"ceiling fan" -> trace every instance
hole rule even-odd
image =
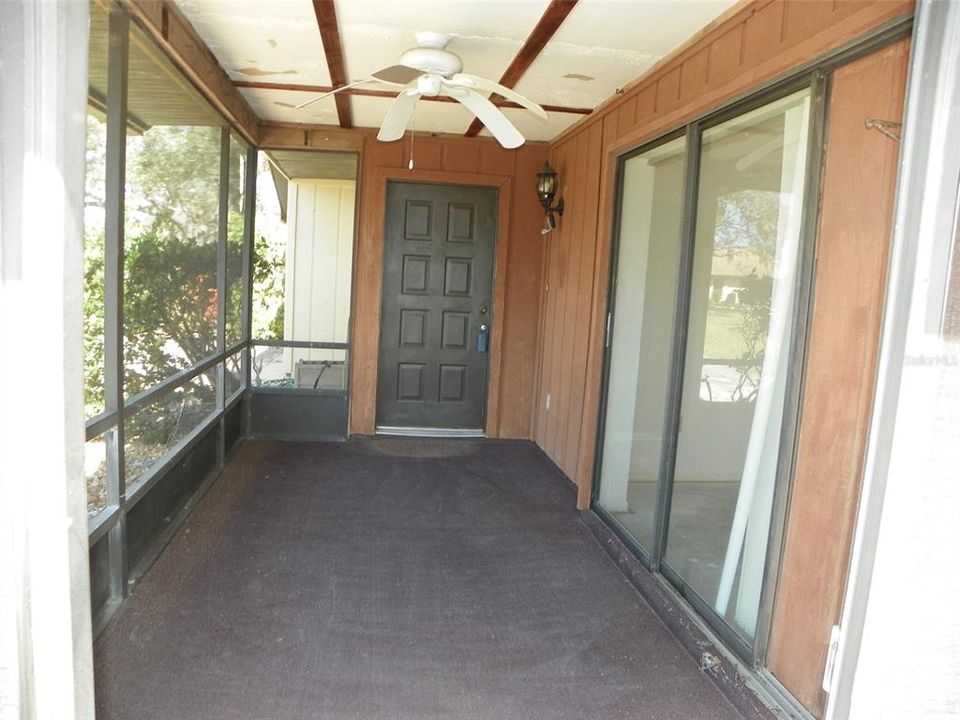
[[[387,142],[400,139],[405,131],[420,97],[448,96],[459,102],[481,121],[504,148],[516,148],[524,143],[524,137],[501,111],[483,93],[496,93],[514,102],[543,119],[547,119],[547,114],[540,106],[513,90],[491,80],[461,72],[462,64],[460,57],[446,49],[450,37],[437,32],[421,32],[416,34],[418,47],[407,50],[401,55],[399,64],[380,69],[366,79],[348,84],[298,105],[298,110],[352,87],[375,82],[402,88],[387,111],[378,134],[378,139]]]

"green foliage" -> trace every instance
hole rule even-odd
[[[104,236],[102,232],[89,234],[85,239],[84,256],[84,296],[85,308],[83,330],[85,408],[87,418],[104,411],[104,387],[103,382],[104,348]]]
[[[216,350],[217,310],[217,240],[219,217],[220,128],[203,127],[153,127],[141,136],[128,137],[123,309],[125,392],[127,398],[206,358]],[[103,411],[104,309],[104,238],[101,213],[104,195],[105,125],[92,117],[88,125],[87,194],[88,219],[86,223],[85,266],[84,376],[88,417]],[[128,422],[128,457],[131,465],[148,464],[211,411],[215,397],[213,372],[208,372],[133,416]],[[238,142],[230,145],[227,238],[227,286],[225,325],[227,344],[242,338],[244,215],[243,181],[245,150]],[[257,236],[252,280],[274,311],[267,330],[282,333],[282,315],[284,248]]]
[[[199,242],[215,243],[218,231],[220,158],[220,127],[171,127],[153,127],[139,137],[127,139],[127,180],[126,209],[128,222],[126,239],[128,249],[144,231],[159,236],[176,235]]]
[[[775,255],[779,216],[779,193],[760,190],[741,190],[718,198],[715,238],[718,253],[748,250],[764,273],[769,274],[772,270]]]
[[[151,386],[178,370],[196,363],[214,352],[216,348],[217,306],[217,247],[215,243],[202,244],[170,234],[166,235],[151,231],[137,237],[127,250],[125,268],[124,308],[126,391],[129,395]]]
[[[85,309],[83,333],[85,413],[88,418],[105,410],[103,378],[104,346],[104,240],[103,213],[105,190],[105,161],[106,125],[93,115],[88,115],[86,131],[86,156],[84,239],[84,295]]]
[[[228,216],[226,269],[227,267],[227,292],[225,326],[226,342],[228,346],[242,337],[243,276],[243,245],[244,219],[241,212],[231,209]]]
[[[257,234],[254,241],[253,276],[254,299],[252,337],[256,339],[283,339],[284,317],[285,245],[280,243],[276,239],[272,242],[266,235]]]

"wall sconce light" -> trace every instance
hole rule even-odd
[[[546,213],[546,225],[542,231],[543,236],[556,227],[556,220],[554,213],[562,216],[564,209],[564,202],[562,198],[553,206],[553,200],[557,191],[557,172],[546,162],[544,167],[537,175],[537,190],[540,201]]]

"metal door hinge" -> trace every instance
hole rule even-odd
[[[829,640],[828,649],[822,684],[822,689],[828,693],[831,691],[832,683],[840,637],[840,626],[834,625],[831,629]]]

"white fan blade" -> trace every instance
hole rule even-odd
[[[399,93],[387,111],[377,137],[379,141],[388,142],[402,138],[420,95],[419,90],[411,89]]]
[[[310,100],[296,106],[295,109],[301,109],[323,100],[334,95],[339,92],[357,86],[374,82],[376,81],[372,79],[363,79],[365,80],[358,81],[341,86]]]
[[[458,73],[443,82],[453,85],[470,88],[486,92],[495,93],[520,105],[544,120],[548,119],[547,114],[540,105],[511,89],[485,78],[464,73]]]
[[[456,87],[449,90],[448,94],[461,103],[481,121],[502,146],[509,149],[521,146],[525,141],[523,136],[499,109],[485,97],[466,87]]]
[[[415,80],[422,74],[422,71],[403,65],[394,65],[379,70],[371,74],[371,77],[388,84],[404,86]]]

